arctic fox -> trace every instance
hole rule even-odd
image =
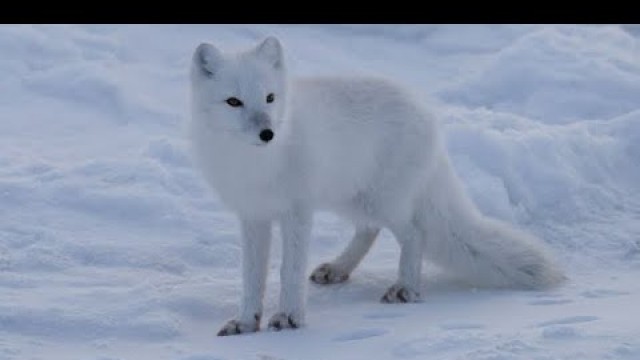
[[[345,281],[370,249],[381,228],[388,228],[400,244],[401,250],[397,278],[380,299],[387,304],[418,301],[423,258],[430,261],[478,286],[528,288],[541,288],[559,283],[565,277],[538,239],[506,224],[482,215],[466,194],[453,169],[434,118],[409,92],[387,80],[365,77],[316,77],[288,79],[282,44],[276,37],[269,37],[250,49],[233,53],[224,53],[208,43],[200,44],[194,52],[191,69],[192,118],[189,128],[196,162],[223,202],[238,215],[241,225],[243,252],[243,293],[238,316],[224,325],[218,336],[258,331],[260,327],[273,221],[279,222],[283,241],[279,311],[271,317],[268,327],[275,330],[303,326],[305,317],[305,294],[308,244],[314,210],[330,210],[351,221],[355,227],[355,234],[342,253],[333,260],[316,268],[309,278],[316,283],[327,284]]]

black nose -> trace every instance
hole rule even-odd
[[[267,142],[271,141],[273,139],[274,135],[273,131],[270,129],[265,129],[260,132],[259,136],[262,141]]]

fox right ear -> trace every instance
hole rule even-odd
[[[280,42],[275,36],[269,36],[261,42],[254,50],[255,54],[259,57],[265,60],[276,69],[282,68],[284,61],[283,51],[282,46]]]
[[[215,74],[219,66],[222,59],[222,55],[220,51],[212,45],[207,43],[201,43],[196,49],[193,58],[194,66],[198,67],[206,76],[211,77]]]

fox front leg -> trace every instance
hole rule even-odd
[[[225,324],[218,333],[218,336],[226,336],[258,331],[260,327],[260,322],[262,315],[264,294],[268,268],[268,262],[271,238],[271,222],[264,220],[255,220],[241,219],[243,266],[243,291],[239,313],[236,319],[231,320]]]
[[[311,232],[312,214],[308,209],[301,207],[296,207],[284,215],[281,220],[281,230],[283,243],[282,248],[282,263],[280,271],[281,289],[279,311],[269,320],[269,328],[276,331],[288,328],[298,328],[304,324],[306,295],[306,273],[308,253],[308,244]]]

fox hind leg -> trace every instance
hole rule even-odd
[[[321,264],[313,271],[310,277],[311,281],[318,284],[332,284],[344,282],[349,278],[350,274],[359,264],[370,249],[380,231],[379,227],[371,227],[357,226],[355,233],[351,241],[339,256],[331,262]]]
[[[398,273],[398,278],[395,284],[388,289],[381,299],[382,303],[398,303],[417,302],[420,298],[419,290],[421,281],[421,274],[423,258],[424,238],[424,234],[417,225],[416,220],[402,226],[397,226],[391,229],[401,246],[401,250]]]

